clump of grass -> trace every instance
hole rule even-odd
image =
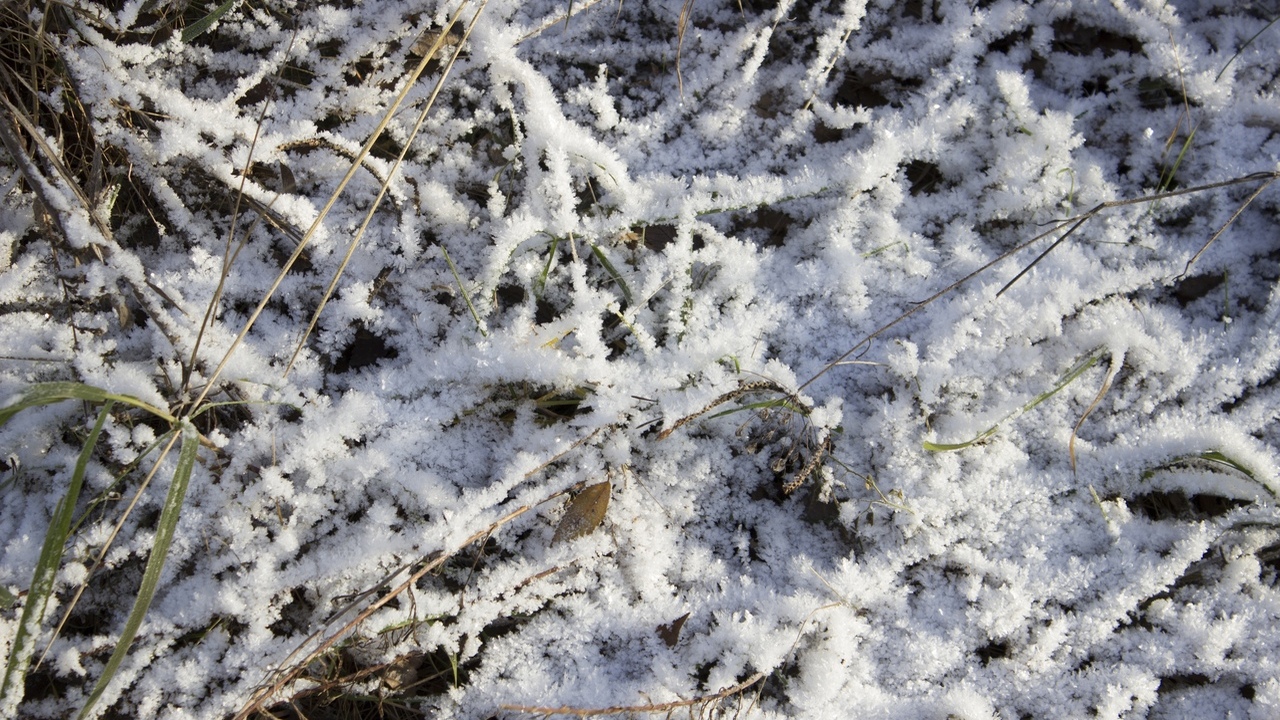
[[[186,399],[205,328],[220,297],[211,298],[173,406],[181,410],[164,410],[138,399],[77,381],[34,384],[13,404],[0,410],[0,426],[24,410],[69,400],[78,400],[101,408],[51,520],[22,608],[22,615],[0,683],[0,709],[5,715],[16,713],[23,698],[25,680],[36,658],[37,640],[64,556],[86,470],[114,408],[123,405],[152,417],[167,428],[156,447],[160,450],[98,555],[97,561],[66,611],[67,617],[171,451],[178,453],[136,597],[105,667],[80,707],[77,717],[90,716],[129,652],[157,590],[164,564],[179,520],[202,438],[195,424],[198,418],[228,403],[211,401],[228,362],[309,242],[421,73],[444,43],[438,40],[421,62],[309,230],[298,239],[296,249],[194,398]],[[88,117],[76,98],[72,80],[65,73],[49,33],[64,27],[61,5],[46,5],[39,24],[29,21],[36,9],[26,4],[7,3],[0,10],[4,23],[0,38],[0,103],[6,112],[6,122],[0,122],[0,138],[27,185],[39,200],[50,245],[79,261],[109,263],[117,250],[111,225],[112,205],[120,193],[107,168],[129,165],[127,161],[103,159],[114,151],[96,144]],[[158,291],[148,285],[133,288],[151,320],[165,330],[168,314],[157,298]],[[234,5],[227,2],[183,32],[188,40],[206,31]],[[81,214],[97,235],[71,242],[72,228],[84,225],[68,215]],[[236,255],[229,236],[221,277],[225,282]],[[325,297],[329,297],[361,234],[357,233]],[[61,188],[69,190],[77,204],[66,210]],[[19,600],[6,591],[0,601],[11,607]],[[128,324],[127,305],[120,303],[120,324]],[[431,99],[437,95],[449,69],[444,68]],[[420,127],[431,104],[427,101],[415,127]],[[59,107],[49,107],[46,97],[59,97]],[[486,4],[481,1],[467,33]],[[449,27],[463,11],[459,8]],[[169,332],[171,342],[179,333]]]
[[[34,386],[15,403],[0,410],[0,427],[24,410],[67,400],[78,400],[101,405],[96,421],[83,447],[65,491],[55,510],[37,563],[0,687],[0,708],[14,713],[23,695],[24,681],[34,655],[36,638],[33,631],[42,625],[47,604],[54,590],[54,580],[61,566],[72,520],[87,468],[103,428],[115,403],[125,404],[152,415],[169,424],[162,457],[180,442],[179,456],[157,524],[149,558],[133,605],[113,651],[96,683],[82,706],[78,718],[89,715],[127,654],[158,587],[160,576],[179,518],[199,446],[199,435],[189,418],[179,419],[136,398],[111,393],[82,383],[58,382]],[[113,539],[159,469],[158,461],[138,489],[112,534]],[[100,551],[94,567],[100,567],[112,542],[108,541]]]

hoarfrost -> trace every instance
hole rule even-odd
[[[921,302],[1058,222],[1104,202],[1280,168],[1273,90],[1279,36],[1254,7],[1066,2],[1036,13],[1020,2],[865,3],[691,4],[585,4],[494,0],[487,5],[416,139],[409,132],[443,65],[433,62],[227,364],[199,426],[205,439],[160,591],[111,692],[138,717],[227,717],[314,632],[330,634],[415,572],[413,586],[362,621],[275,700],[338,674],[413,663],[438,675],[396,698],[436,717],[489,718],[502,708],[712,707],[756,717],[1188,717],[1229,711],[1269,717],[1277,707],[1279,469],[1276,190],[1264,190],[1188,269],[1188,263],[1258,185],[1233,186],[1102,211],[1001,293],[1052,237],[928,304]],[[419,60],[409,49],[453,11],[452,5],[238,7],[189,44],[136,2],[115,13],[69,15],[59,49],[120,192],[115,213],[82,207],[63,178],[39,187],[7,180],[0,266],[1,395],[13,398],[35,382],[75,379],[185,414]],[[162,421],[117,412],[91,465],[84,513],[49,607],[61,607],[88,574],[86,606],[38,674],[67,692],[25,699],[30,717],[65,717],[88,691],[124,623],[167,486],[148,486],[100,570],[87,571],[119,513],[112,477],[160,437]],[[94,412],[67,404],[22,411],[0,430],[0,582],[25,584]],[[551,545],[569,495],[608,479],[613,493],[596,531]],[[301,335],[384,180],[392,179],[312,335]],[[0,639],[13,643],[20,603],[0,610]],[[399,692],[350,679],[352,694]]]

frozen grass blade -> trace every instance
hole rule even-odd
[[[1213,465],[1223,466],[1238,472],[1261,485],[1274,495],[1275,494],[1267,484],[1259,480],[1254,471],[1244,464],[1217,450],[1209,450],[1198,453],[1194,453],[1178,456],[1160,465],[1145,471],[1142,475],[1142,479],[1146,480],[1154,476],[1158,472],[1169,469],[1181,463],[1200,461]]]
[[[211,12],[185,28],[180,36],[183,43],[189,43],[212,27],[223,16],[232,9],[232,8],[239,0],[227,0],[223,4],[216,8]]]
[[[205,386],[192,405],[199,406],[213,389],[217,380],[225,369],[235,351],[245,339],[297,261],[301,256],[347,186],[362,166],[364,161],[412,89],[414,82],[407,82],[392,102],[343,177],[315,218],[293,252],[286,261],[270,287],[266,291],[208,379]],[[419,77],[432,58],[425,55],[412,73],[411,78]],[[444,33],[460,16],[464,3],[455,13]],[[297,351],[293,354],[296,360]]]
[[[693,4],[693,0],[684,0],[682,4],[677,26],[677,48],[675,66],[678,84],[678,91],[680,96],[683,97],[683,78],[681,62],[684,41],[691,18]]]
[[[4,424],[20,411],[32,407],[73,399],[96,403],[112,401],[129,405],[145,411],[172,423],[178,422],[170,413],[155,407],[135,397],[109,392],[100,388],[82,383],[66,381],[37,384],[29,390],[15,403],[0,410],[0,425]]]
[[[1233,214],[1188,262],[1183,274],[1187,274],[1191,267],[1212,243],[1231,226],[1249,204],[1280,176],[1280,171],[1263,171],[1226,180],[1144,196],[1104,202],[1097,205],[1085,213],[1053,223],[1053,227],[1008,250],[982,266],[940,290],[864,337],[844,353],[827,364],[797,388],[798,393],[854,354],[873,340],[931,304],[999,264],[1064,228],[1066,231],[995,294],[999,297],[1087,221],[1107,209],[1153,202],[1164,199],[1253,182],[1261,183]]]
[[[1277,16],[1268,23],[1244,43],[1241,46],[1232,56],[1215,77],[1215,83],[1219,80],[1229,67],[1240,55],[1249,46],[1261,35],[1278,22],[1280,22],[1280,16]]]
[[[441,252],[445,260],[459,287],[459,291],[477,327],[482,336],[487,336],[487,332],[484,329],[480,318],[474,306],[471,301],[463,281],[455,265],[444,246],[440,245]]]
[[[1218,451],[1211,450],[1200,453],[1198,457],[1203,460],[1228,466],[1242,473],[1251,479],[1257,481],[1255,473],[1248,467],[1240,463]]]
[[[724,393],[713,400],[701,409],[676,421],[672,426],[660,432],[657,436],[657,440],[664,440],[680,428],[705,414],[718,406],[753,392],[776,392],[788,398],[794,397],[776,383],[767,380],[742,382],[737,389]]]
[[[787,398],[779,398],[770,400],[748,403],[710,415],[706,418],[710,420],[745,411],[757,411],[781,408],[806,416],[809,412]]]
[[[205,333],[210,327],[217,307],[221,303],[232,267],[241,250],[246,246],[256,224],[257,220],[247,229],[239,243],[233,250],[241,213],[242,202],[250,200],[250,204],[256,206],[245,193],[245,187],[249,177],[266,114],[271,102],[271,97],[263,103],[240,175],[239,185],[236,195],[227,236],[218,283],[207,305],[192,347],[188,362],[184,368],[181,386],[183,395],[189,391],[191,375],[197,364],[199,350],[202,346]],[[282,65],[272,86],[271,96],[275,95],[275,89],[285,69]],[[270,217],[266,208],[258,208],[258,220]],[[287,52],[291,52],[297,33],[295,28]],[[290,192],[293,188],[286,188],[283,192]],[[287,167],[281,163],[281,171]]]
[[[1103,398],[1111,387],[1115,377],[1123,363],[1124,357],[1123,353],[1117,354],[1113,353],[1106,376],[1094,399],[1081,416],[1073,428],[1068,445],[1068,452],[1073,475],[1077,470],[1077,463],[1075,445],[1079,429],[1100,404]]]
[[[57,506],[36,568],[27,602],[0,689],[0,708],[14,711],[22,696],[21,688],[33,651],[34,631],[40,624],[58,569],[88,462],[112,407],[117,402],[141,409],[168,421],[176,428],[181,428],[182,444],[173,478],[159,521],[140,589],[117,645],[94,689],[79,713],[80,719],[87,716],[123,660],[154,596],[178,520],[201,438],[193,425],[134,397],[109,392],[97,387],[77,382],[51,382],[33,386],[17,402],[0,410],[0,426],[22,410],[72,399],[103,404],[96,423],[81,452],[66,494]],[[100,553],[99,560],[104,556],[124,520],[151,479],[149,475]],[[177,439],[176,430],[161,458]]]
[[[927,452],[941,452],[958,450],[970,447],[994,435],[998,430],[1000,425],[1031,410],[1060,391],[1076,379],[1099,360],[1102,354],[1102,350],[1097,350],[1078,363],[1065,374],[1054,387],[1038,395],[1030,401],[1006,416],[998,422],[972,439],[964,442],[956,443],[936,443],[925,441],[922,445]]]
[[[1172,186],[1175,176],[1183,161],[1187,152],[1190,148],[1196,134],[1198,130],[1198,126],[1193,128],[1183,143],[1177,156],[1172,166],[1162,172],[1161,178],[1158,187],[1158,192],[1163,192],[1169,190]],[[1152,208],[1153,210],[1159,206],[1153,203]]]
[[[1280,172],[1276,173],[1271,173],[1269,178],[1244,200],[1232,215],[1206,242],[1187,263],[1182,274],[1182,278],[1189,274],[1192,266],[1196,263],[1203,254],[1236,220],[1253,201],[1272,183],[1280,176]]]
[[[376,591],[382,591],[393,578],[409,568],[414,568],[412,574],[399,585],[386,591],[375,601],[335,632],[328,632],[328,624],[358,605],[359,599],[331,618],[329,622],[306,638],[281,664],[279,669],[264,682],[234,716],[234,720],[247,720],[261,709],[268,700],[302,675],[310,663],[327,652],[352,630],[366,620],[379,609],[412,587],[426,575],[442,565],[446,560],[477,541],[487,537],[500,528],[539,505],[574,489],[554,491],[536,503],[521,506],[505,513],[486,528],[477,531],[449,550],[433,553],[416,564],[407,564],[387,577]],[[606,425],[593,430],[524,475],[527,480],[588,443],[603,431],[617,428],[617,425]],[[304,649],[314,641],[323,638],[319,645],[304,655]]]
[[[545,286],[556,256],[560,238],[553,235],[547,259],[537,281],[537,292],[540,296],[545,290]]]
[[[64,495],[55,508],[34,573],[20,622],[17,628],[0,689],[0,713],[7,714],[14,713],[23,695],[25,677],[34,652],[36,631],[42,623],[48,600],[52,593],[56,576],[62,560],[76,504],[82,487],[87,466],[106,420],[109,416],[114,401],[106,400],[77,460],[70,483]],[[6,415],[0,418],[0,425],[13,416],[6,407]]]
[[[591,242],[591,248],[594,255],[614,281],[620,286],[625,300],[628,305],[634,304],[632,294],[630,288],[616,268],[608,259],[601,248],[596,244]]]
[[[81,719],[89,716],[93,707],[101,697],[129,650],[131,644],[153,599],[158,586],[166,557],[181,514],[182,507],[199,446],[199,435],[189,421],[181,425],[182,443],[173,477],[157,526],[155,537],[137,597],[114,650],[96,684],[77,717]]]

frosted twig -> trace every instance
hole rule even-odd
[[[559,24],[565,24],[566,29],[570,15],[575,12],[571,7],[569,11],[544,22],[543,24],[519,38],[515,44],[520,44],[534,37]],[[602,0],[588,0],[576,9],[576,13],[579,14],[583,11],[599,3]]]
[[[1102,202],[1084,214],[1058,221],[1052,228],[1014,247],[958,280],[945,287],[892,320],[864,337],[847,351],[826,365],[796,389],[798,393],[848,358],[872,340],[939,299],[998,264],[1069,225],[1069,229],[999,291],[997,296],[1003,293],[1085,222],[1106,209],[1158,201],[1164,199],[1251,182],[1265,181],[1210,239],[1188,263],[1184,275],[1210,244],[1219,237],[1253,199],[1264,189],[1280,177],[1280,171],[1254,173],[1233,179],[1134,198]]]
[[[235,716],[234,720],[245,720],[254,713],[262,710],[265,703],[292,682],[298,679],[311,662],[335,645],[352,630],[393,599],[410,588],[430,572],[442,565],[446,560],[477,541],[490,535],[501,527],[540,505],[566,492],[562,490],[550,494],[537,502],[521,506],[508,512],[486,527],[472,534],[450,550],[436,552],[421,564],[408,579],[384,594],[350,621],[321,641],[319,645],[300,660],[294,661],[306,646],[323,636],[325,627],[315,631],[281,662],[282,669],[272,673],[277,677],[263,684]],[[567,448],[526,473],[525,478],[531,477],[593,439],[604,430],[615,428],[618,424],[611,424],[596,429]]]

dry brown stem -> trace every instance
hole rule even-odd
[[[245,720],[255,713],[263,711],[265,704],[288,685],[299,678],[311,662],[330,649],[383,606],[407,590],[454,555],[532,509],[563,494],[567,490],[558,490],[534,503],[518,507],[508,512],[486,527],[475,532],[447,552],[437,552],[424,561],[406,580],[384,594],[339,629],[325,636],[327,625],[315,631],[281,662],[281,668],[259,688],[235,716],[235,720]],[[598,428],[524,475],[527,480],[590,441],[603,431],[617,426],[610,425]],[[323,636],[321,642],[301,659],[297,659],[306,647]],[[409,566],[404,566],[387,578],[386,583]],[[357,599],[348,609],[354,609]],[[359,598],[367,596],[363,592]]]

